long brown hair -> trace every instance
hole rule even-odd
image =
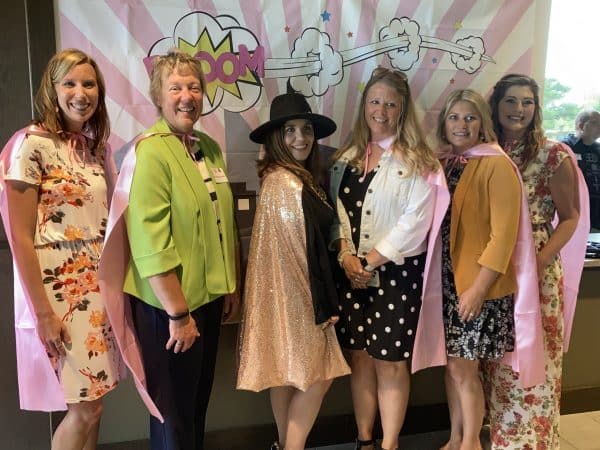
[[[323,190],[320,186],[320,171],[319,146],[315,138],[309,155],[305,162],[305,167],[297,161],[289,150],[285,143],[284,136],[284,131],[285,125],[272,130],[265,138],[264,145],[264,153],[262,158],[257,161],[257,165],[258,175],[261,180],[272,170],[277,167],[281,167],[291,172],[301,180],[303,184],[315,192],[321,199],[325,201],[325,194]]]
[[[70,48],[57,53],[50,60],[43,74],[35,99],[35,107],[39,117],[37,123],[51,133],[61,136],[66,130],[66,125],[59,104],[55,85],[61,81],[75,66],[82,64],[90,64],[95,72],[98,89],[98,105],[92,116],[87,122],[85,126],[94,136],[94,142],[90,150],[99,161],[103,161],[106,143],[110,135],[110,125],[105,100],[106,91],[104,79],[96,62],[81,50]]]
[[[421,174],[428,171],[436,171],[439,167],[439,162],[425,140],[417,119],[417,115],[406,76],[403,72],[379,67],[374,70],[363,91],[360,102],[358,114],[349,143],[342,147],[334,154],[333,159],[337,160],[351,147],[355,146],[357,150],[355,157],[350,161],[351,165],[362,170],[363,161],[370,138],[370,132],[365,116],[365,106],[369,89],[376,83],[383,83],[395,90],[401,99],[400,112],[396,126],[396,134],[393,144],[394,152],[398,153],[409,168],[408,175],[414,170]]]
[[[502,127],[499,120],[498,109],[499,104],[506,94],[507,90],[513,86],[524,86],[529,87],[533,94],[535,110],[532,120],[528,127],[521,143],[524,147],[523,159],[520,165],[521,170],[525,169],[537,156],[540,149],[544,147],[546,139],[542,125],[542,117],[539,93],[539,87],[536,81],[532,78],[526,75],[518,74],[509,74],[502,77],[495,85],[489,100],[494,128],[501,144],[505,142]]]

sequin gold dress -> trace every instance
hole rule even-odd
[[[319,236],[319,230],[327,230],[331,222],[317,227],[309,222],[305,224],[305,210],[310,206],[311,211],[321,210],[321,214],[314,214],[321,220],[333,214],[331,210],[306,188],[298,177],[283,168],[276,168],[265,176],[262,185],[251,240],[245,287],[244,305],[240,336],[240,362],[237,381],[237,389],[258,391],[277,386],[292,386],[304,391],[316,382],[349,374],[350,370],[343,356],[333,327],[324,328],[316,323],[315,314],[318,309],[315,305],[313,294],[316,286],[313,277],[315,265],[322,266],[323,261],[316,261],[306,256],[316,254],[310,247],[317,241],[327,242],[327,236]],[[321,273],[321,282],[333,284],[332,274]],[[326,285],[322,290],[328,290]]]

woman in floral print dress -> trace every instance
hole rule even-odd
[[[16,335],[21,405],[24,409],[54,410],[67,408],[68,412],[54,433],[51,449],[93,449],[96,445],[103,396],[118,384],[119,354],[99,293],[96,275],[105,229],[107,213],[107,187],[104,168],[104,146],[110,130],[104,99],[104,82],[95,62],[82,52],[70,48],[55,55],[48,64],[36,97],[36,107],[41,118],[39,122],[15,134],[2,153],[3,219],[11,247],[15,269],[15,284]]]
[[[563,270],[559,252],[571,238],[577,226],[579,218],[579,206],[577,182],[577,165],[570,157],[568,150],[558,143],[549,141],[543,136],[539,89],[535,80],[523,75],[510,74],[505,76],[495,85],[490,101],[495,130],[504,149],[520,169],[528,200],[534,240],[536,247],[544,342],[546,382],[526,389],[520,387],[518,374],[512,371],[509,366],[496,362],[489,362],[483,367],[491,430],[492,449],[558,449],[560,445],[559,428],[563,349],[565,325],[563,321]],[[554,228],[552,222],[556,212],[558,216],[558,223]]]

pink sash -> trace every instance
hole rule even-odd
[[[415,338],[411,368],[412,373],[429,367],[446,365],[446,353],[443,318],[442,286],[441,277],[441,225],[449,204],[450,196],[443,171],[441,168],[437,172],[428,174],[427,181],[436,191],[434,213],[432,224],[429,233],[424,274],[422,302]]]
[[[539,302],[539,296],[537,270],[537,262],[526,194],[518,168],[500,147],[496,144],[481,144],[467,151],[463,155],[468,158],[486,156],[504,156],[511,164],[521,183],[521,208],[519,218],[519,227],[516,244],[511,259],[515,270],[517,289],[514,300],[515,338],[515,350],[506,354],[502,361],[507,364],[511,365],[513,370],[519,373],[519,381],[522,387],[528,387],[545,382],[545,376],[543,332]]]
[[[163,422],[163,417],[147,392],[145,376],[142,359],[132,320],[129,298],[123,291],[124,278],[130,256],[124,214],[128,205],[129,193],[136,162],[135,145],[146,136],[141,135],[127,145],[126,154],[121,167],[120,173],[115,185],[110,208],[104,246],[98,272],[98,281],[101,293],[109,319],[123,359],[132,374],[135,385],[144,403],[151,414]]]
[[[67,408],[62,387],[59,381],[52,364],[42,343],[37,334],[36,325],[30,294],[13,260],[14,286],[14,311],[17,366],[20,406],[23,410],[49,411],[66,410]],[[28,135],[36,135],[44,137],[55,138],[51,134],[39,127],[32,125],[15,132],[0,154],[0,211],[8,241],[12,252],[13,242],[11,232],[10,219],[6,197],[5,178],[14,156],[21,146]]]
[[[543,352],[543,339],[537,280],[536,257],[525,192],[522,188],[521,207],[517,242],[511,260],[515,269],[517,285],[514,310],[515,324],[515,350],[505,355],[503,361],[512,366],[513,370],[520,373],[520,382],[523,387],[539,384],[545,379]],[[439,236],[434,240],[430,239],[428,252],[435,255],[435,260],[430,266],[426,267],[423,308],[425,307],[425,297],[430,300],[432,309],[434,304],[438,311],[435,316],[433,311],[426,314],[422,330],[419,322],[416,339],[418,340],[421,333],[428,335],[427,339],[423,338],[429,345],[426,349],[415,349],[413,361],[413,371],[432,366],[446,364],[446,355],[442,309],[441,284],[441,237]],[[505,156],[510,162],[521,182],[519,170],[510,159],[497,144],[482,144],[464,152],[461,156],[468,159],[486,156]],[[443,213],[438,228],[438,234],[443,218]],[[436,320],[428,319],[429,314]],[[427,359],[422,355],[424,351]]]
[[[587,241],[589,236],[590,224],[589,195],[586,183],[582,173],[577,164],[577,160],[575,155],[569,146],[565,144],[560,144],[568,153],[572,160],[576,173],[578,186],[579,202],[579,220],[576,229],[568,242],[563,247],[560,252],[563,269],[563,298],[564,310],[563,314],[564,326],[564,344],[563,351],[567,352],[569,347],[572,328],[580,282],[584,264]],[[557,216],[553,222],[554,226],[558,221]]]

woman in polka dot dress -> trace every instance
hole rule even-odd
[[[442,277],[443,313],[447,358],[445,382],[451,421],[451,436],[444,450],[481,450],[479,436],[484,414],[484,400],[482,386],[479,376],[480,360],[499,359],[514,348],[515,343],[513,295],[516,289],[515,271],[510,259],[517,240],[521,202],[521,187],[519,179],[510,161],[497,145],[487,104],[479,94],[471,90],[456,90],[449,96],[439,116],[437,134],[441,143],[449,147],[445,169],[451,197],[450,207],[442,224]]]
[[[350,144],[337,151],[331,171],[331,195],[336,203],[338,219],[333,228],[332,242],[338,252],[338,260],[343,271],[339,271],[338,286],[340,293],[340,318],[337,328],[339,343],[350,352],[351,386],[358,436],[356,448],[374,449],[375,444],[371,433],[378,406],[384,434],[382,447],[395,450],[406,411],[409,393],[409,374],[407,361],[411,357],[420,310],[428,231],[433,219],[435,190],[425,179],[427,173],[437,171],[439,164],[424,140],[418,124],[406,77],[402,72],[376,68],[364,89],[357,120]]]

